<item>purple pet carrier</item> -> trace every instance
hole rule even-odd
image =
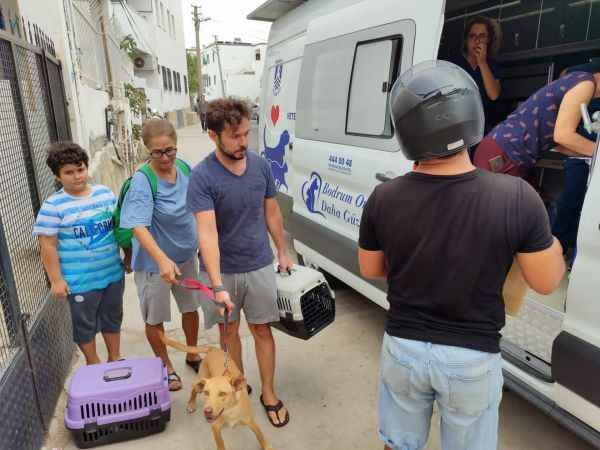
[[[79,448],[88,448],[152,434],[163,431],[170,418],[170,410],[171,402],[168,388],[167,371],[159,358],[138,358],[81,367],[73,376],[68,391],[68,400],[65,412],[65,425],[73,434],[75,442]]]

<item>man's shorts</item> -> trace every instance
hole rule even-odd
[[[248,324],[264,324],[279,321],[280,317],[277,305],[277,296],[276,275],[274,266],[270,264],[260,269],[246,273],[232,274],[222,274],[223,285],[227,290],[235,307],[229,318],[230,322],[240,320],[240,311],[243,309]],[[219,313],[217,308],[214,304],[205,310],[205,328],[210,328],[216,323],[223,323],[224,319]],[[207,285],[212,286],[206,272],[200,272],[200,281]]]
[[[89,292],[71,294],[67,297],[71,313],[74,343],[83,344],[93,341],[97,332],[108,333],[115,333],[120,332],[123,314],[123,302],[124,280],[122,280],[110,284],[104,289],[88,291]]]
[[[169,284],[162,279],[159,273],[137,271],[133,274],[138,294],[142,316],[145,323],[149,325],[156,325],[171,321],[171,305],[170,294],[173,294],[179,310],[181,314],[192,312],[196,311],[200,305],[200,297],[197,291],[189,290],[179,286]],[[195,256],[183,264],[178,264],[179,269],[182,273],[181,278],[192,278],[197,279],[198,275],[198,263]]]

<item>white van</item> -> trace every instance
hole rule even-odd
[[[560,68],[589,58],[591,49],[599,47],[594,35],[591,2],[575,2],[573,8],[562,7],[563,1],[543,1],[422,0],[418,1],[376,0],[269,0],[249,15],[248,19],[272,21],[263,76],[259,130],[260,153],[270,162],[279,191],[279,201],[296,249],[305,264],[315,266],[339,279],[379,305],[388,308],[384,284],[361,278],[357,260],[357,240],[361,213],[368,196],[378,183],[409,172],[413,164],[404,158],[393,135],[388,103],[389,90],[398,75],[418,62],[434,59],[459,45],[466,18],[479,13],[498,18],[505,32],[504,45],[510,50],[500,58],[504,105],[508,108],[557,76]],[[600,177],[592,175],[580,223],[576,264],[557,292],[548,297],[529,292],[522,312],[515,318],[508,317],[501,346],[504,358],[506,386],[522,395],[595,446],[600,447],[600,208]],[[540,187],[550,198],[562,189],[562,160],[554,154],[545,155],[538,164]],[[563,21],[559,32],[549,33],[543,26],[554,29]]]

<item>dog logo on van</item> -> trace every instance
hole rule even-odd
[[[316,172],[312,172],[309,180],[306,181],[302,186],[302,197],[305,204],[309,212],[319,215],[325,218],[324,214],[316,209],[321,191],[322,185],[322,179],[320,175]]]
[[[288,131],[284,130],[279,139],[278,144],[274,147],[269,147],[267,144],[266,135],[267,127],[265,126],[263,133],[264,150],[261,154],[270,164],[277,190],[279,191],[281,187],[285,187],[285,190],[288,191],[288,187],[286,181],[286,174],[288,171],[288,167],[285,161],[285,155],[286,147],[290,141],[290,136]]]
[[[273,95],[276,96],[279,94],[282,86],[283,69],[283,65],[284,64],[280,63],[275,66],[274,70],[273,89]]]

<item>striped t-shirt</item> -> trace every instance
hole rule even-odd
[[[34,236],[57,236],[58,242],[57,247],[62,275],[69,287],[71,293],[81,293],[104,288],[123,277],[123,268],[118,247],[115,239],[113,213],[116,206],[116,198],[110,189],[101,185],[93,185],[89,196],[77,197],[65,193],[63,189],[52,195],[44,202],[38,214],[33,232]]]

